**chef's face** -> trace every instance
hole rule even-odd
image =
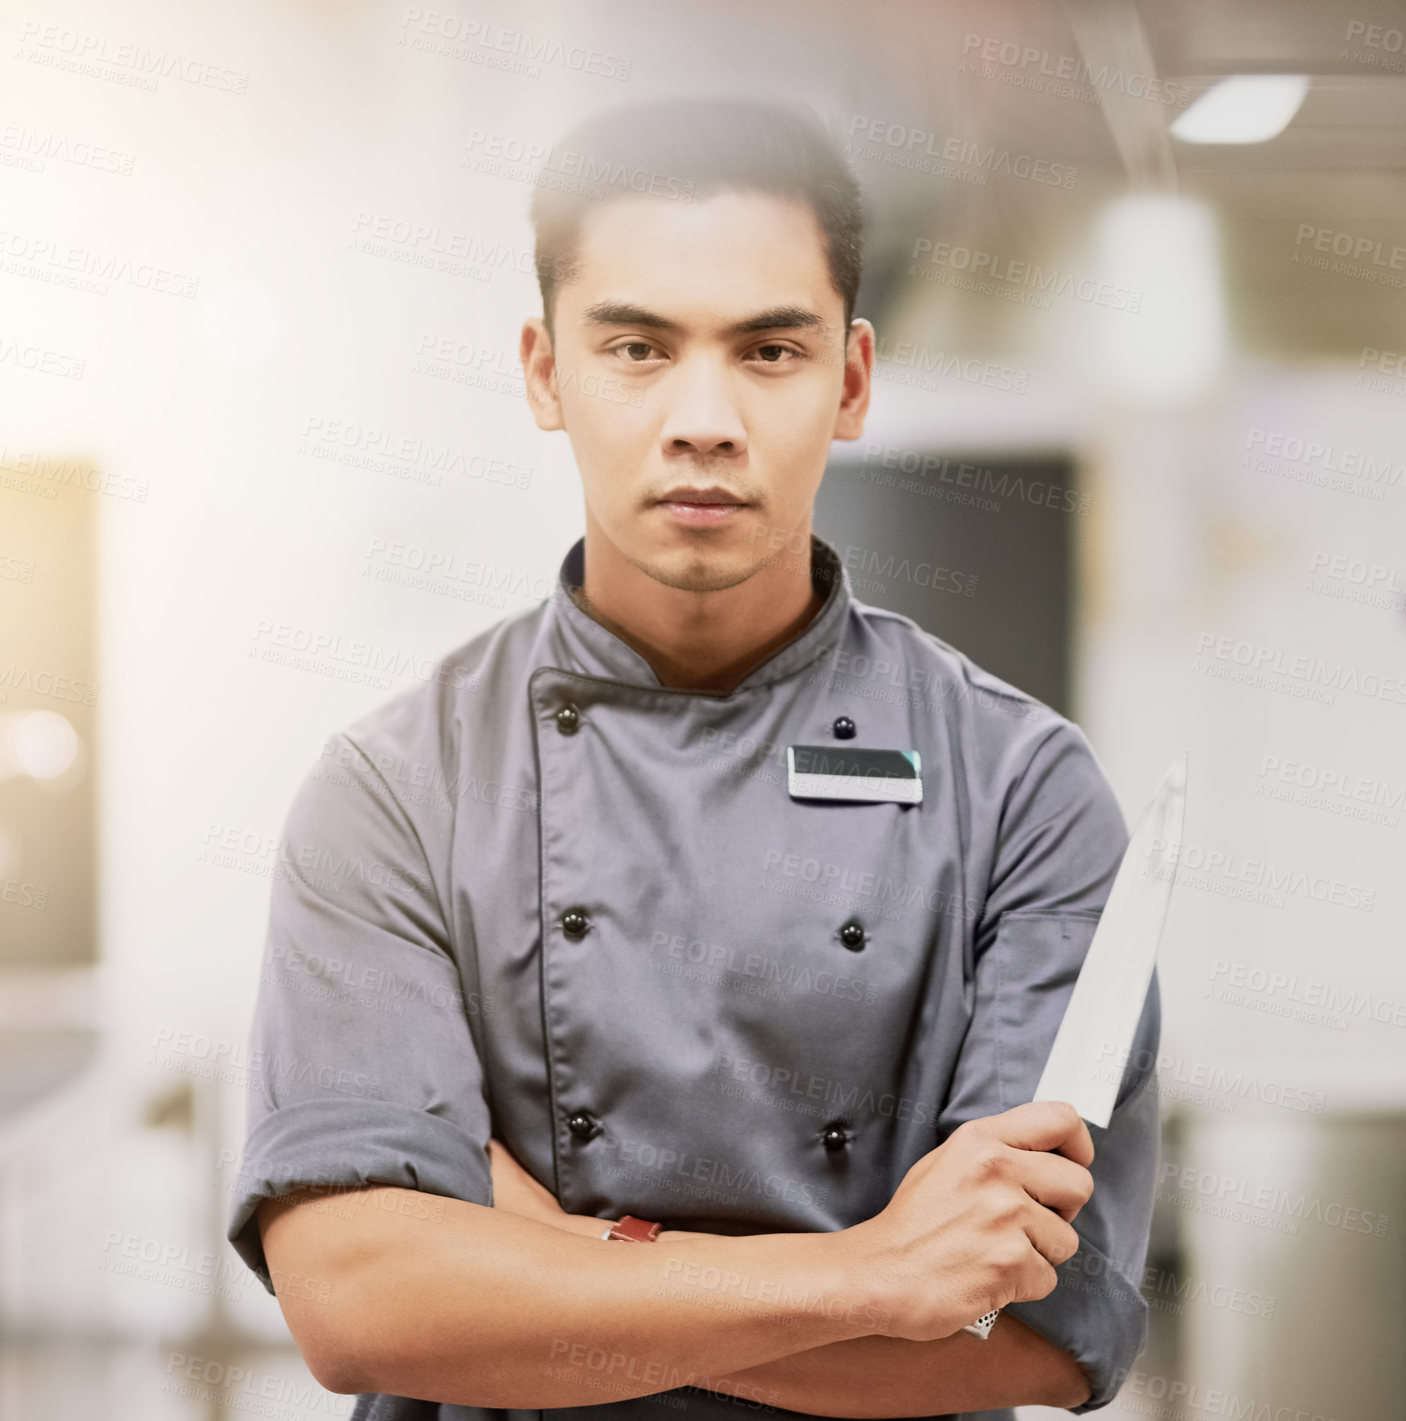
[[[736,585],[779,558],[808,553],[811,512],[832,440],[858,438],[868,404],[873,354],[873,326],[857,319],[846,342],[842,298],[831,284],[822,229],[807,203],[738,190],[691,202],[652,196],[613,198],[590,213],[579,230],[574,278],[556,287],[554,346],[540,319],[525,323],[521,351],[531,403],[540,428],[566,430],[582,477],[589,539],[605,539],[621,556],[662,584],[702,592]]]

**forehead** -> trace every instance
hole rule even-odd
[[[724,191],[696,201],[644,195],[613,198],[588,211],[575,241],[575,278],[558,289],[558,311],[568,319],[580,319],[586,308],[606,297],[644,307],[696,329],[721,326],[761,309],[783,305],[805,306],[839,325],[844,301],[832,286],[824,232],[811,206],[803,200],[746,191]]]

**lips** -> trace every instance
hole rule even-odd
[[[749,506],[748,502],[721,486],[675,486],[658,501],[658,507],[678,525],[693,529],[709,529],[728,525],[741,511]]]
[[[746,501],[725,489],[715,486],[704,488],[697,488],[689,486],[681,486],[667,492],[660,501],[665,503],[702,506],[744,506]]]

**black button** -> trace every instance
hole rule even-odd
[[[582,1140],[588,1140],[594,1137],[602,1129],[590,1112],[586,1111],[577,1111],[568,1118],[567,1124],[572,1133]]]
[[[857,729],[855,722],[849,716],[840,716],[834,720],[832,727],[833,732],[836,738],[844,740],[851,739],[856,735]]]
[[[839,931],[840,939],[844,946],[853,951],[861,950],[866,943],[866,934],[861,924],[854,920],[850,920],[843,925]]]
[[[573,908],[564,913],[561,922],[563,932],[570,938],[577,939],[583,937],[590,927],[590,922],[584,911],[578,908]]]
[[[836,1121],[825,1126],[822,1135],[822,1141],[826,1150],[832,1153],[844,1149],[848,1141],[848,1134],[842,1122]]]
[[[557,711],[555,717],[559,730],[564,734],[570,735],[577,732],[580,722],[580,715],[577,707],[573,704],[568,703]]]

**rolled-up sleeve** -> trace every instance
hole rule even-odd
[[[423,817],[414,822],[370,760],[348,736],[337,735],[299,788],[279,845],[258,999],[251,1035],[247,1135],[227,1234],[239,1255],[272,1292],[257,1221],[259,1202],[309,1186],[354,1188],[379,1183],[492,1205],[488,1150],[490,1119],[470,1016],[482,1005],[462,988],[443,911],[447,872],[437,848],[448,832]]]
[[[1000,1112],[1031,1100],[1126,846],[1128,834],[1118,804],[1084,735],[1073,723],[1061,718],[1042,737],[1006,797],[990,886],[975,943],[971,1016],[946,1105],[938,1120],[940,1140],[966,1120]],[[1074,1356],[1090,1378],[1091,1394],[1075,1415],[1108,1405],[1143,1344],[1148,1310],[1137,1285],[1144,1271],[1155,1190],[1160,1133],[1157,1099],[1152,1080],[1160,1034],[1160,995],[1154,972],[1129,1055],[1108,1067],[1120,1071],[1119,1090],[1108,1127],[1089,1126],[1095,1150],[1093,1195],[1074,1221],[1081,1248],[1058,1269],[1059,1282],[1046,1298],[1010,1304],[1005,1310]]]

